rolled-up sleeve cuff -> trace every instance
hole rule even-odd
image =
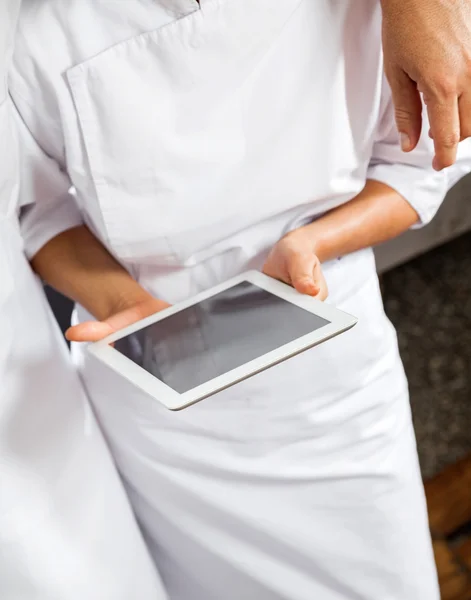
[[[22,208],[20,221],[22,235],[24,242],[24,251],[29,259],[33,258],[42,247],[55,237],[65,231],[81,225],[83,222],[81,214],[73,198],[62,199],[50,206],[41,208],[35,204],[28,205]]]
[[[29,259],[35,256],[40,249],[52,239],[64,231],[82,224],[82,217],[70,179],[65,169],[61,167],[58,161],[44,151],[31,132],[19,112],[15,109],[14,116],[19,138],[20,178],[19,196],[21,233],[24,241],[24,250]]]
[[[410,165],[396,164],[377,164],[369,166],[367,178],[386,184],[397,192],[412,206],[419,216],[419,220],[412,228],[418,228],[422,227],[430,222],[437,212],[447,192],[447,177],[442,173]]]

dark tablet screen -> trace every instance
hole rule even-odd
[[[328,321],[293,304],[249,282],[243,282],[192,306],[169,316],[153,324],[115,342],[114,348],[179,393],[184,393],[210,380],[316,330],[328,324]]]

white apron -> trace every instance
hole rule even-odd
[[[0,13],[0,599],[8,600],[162,600],[166,597],[144,544],[116,471],[71,362],[66,346],[49,308],[40,284],[33,274],[24,256],[17,218],[18,181],[16,143],[5,82],[11,48],[18,2],[2,0]]]
[[[324,266],[333,303],[360,318],[354,330],[177,414],[170,413],[88,357],[82,346],[73,348],[85,381],[171,600],[435,600],[439,598],[405,379],[393,329],[383,311],[372,251],[366,250]],[[66,72],[80,129],[80,139],[75,135],[76,119],[65,120],[72,178],[76,175],[77,196],[92,227],[149,291],[173,303],[252,267],[261,267],[270,247],[288,230],[352,197],[362,187],[371,150],[378,105],[371,106],[371,121],[348,122],[342,105],[333,107],[330,92],[317,100],[316,112],[310,104],[323,80],[343,97],[344,75],[322,29],[319,11],[332,11],[332,20],[347,19],[347,3],[292,0],[209,0],[196,12],[148,34],[127,38]],[[358,97],[348,97],[351,103],[371,102],[381,81],[378,53],[371,49],[363,55],[378,76],[358,82]],[[323,190],[315,182],[324,171],[333,174]],[[356,146],[355,128],[367,132],[362,146]],[[372,27],[379,29],[373,2],[369,8]],[[319,124],[319,103],[326,119]],[[323,51],[325,62],[312,62]]]

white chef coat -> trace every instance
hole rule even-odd
[[[88,403],[63,339],[49,308],[39,281],[34,276],[24,255],[18,220],[18,157],[11,103],[7,95],[6,74],[13,49],[13,38],[19,6],[18,0],[2,0],[0,9],[0,599],[5,600],[162,600],[166,597],[141,535],[112,460]]]
[[[18,49],[11,81],[12,95],[27,134],[32,135],[42,149],[25,173],[24,203],[33,203],[22,223],[28,254],[32,255],[54,234],[84,221],[148,291],[172,303],[252,267],[261,267],[270,248],[286,232],[355,197],[369,177],[386,183],[400,192],[426,223],[434,216],[449,186],[469,169],[464,145],[460,162],[445,173],[431,170],[432,142],[424,135],[419,148],[408,156],[400,152],[389,91],[382,70],[379,4],[373,0],[190,0],[129,0],[125,2],[98,0],[26,0],[21,18]],[[73,349],[85,382],[172,600],[355,600],[433,600],[439,598],[405,380],[394,331],[383,310],[371,249],[324,264],[331,302],[359,317],[359,324],[349,332],[180,413],[170,413],[94,361],[79,346]],[[51,160],[60,167],[63,180],[44,192],[33,172],[51,168]],[[79,306],[77,319],[88,318]]]

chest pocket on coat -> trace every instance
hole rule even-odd
[[[88,162],[109,243],[119,257],[125,260],[181,265],[196,251],[243,228],[267,208],[257,206],[257,173],[264,159],[257,144],[269,130],[268,126],[254,135],[253,115],[248,119],[244,109],[250,99],[250,82],[300,6],[310,4],[303,0],[286,0],[280,3],[269,0],[206,0],[199,10],[157,30],[126,40],[68,71],[67,77],[78,116]],[[273,177],[273,204],[287,200],[285,190],[277,191],[277,181]]]

